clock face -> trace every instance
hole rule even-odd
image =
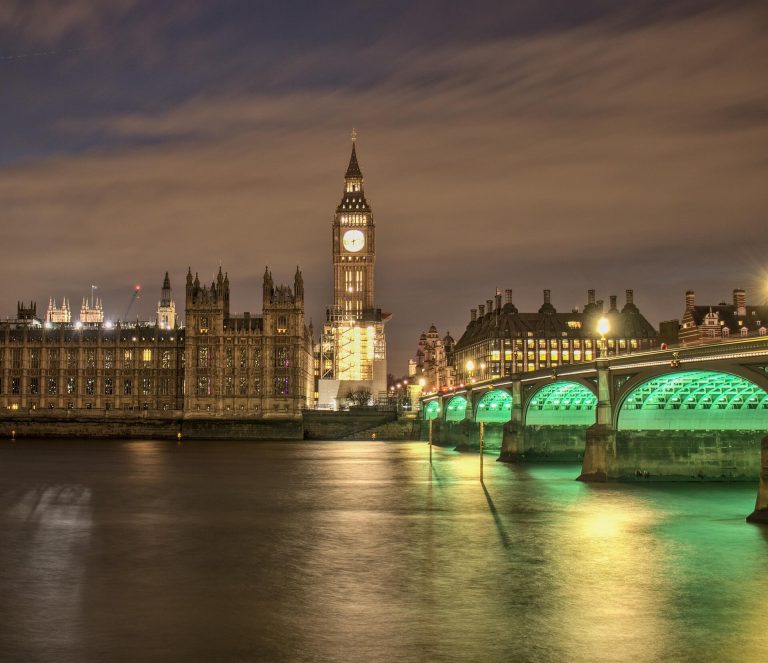
[[[343,245],[346,250],[350,252],[357,252],[364,248],[365,242],[365,235],[359,230],[353,229],[345,232],[342,239]]]

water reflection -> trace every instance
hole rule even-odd
[[[765,570],[768,548],[766,529],[747,525],[743,519],[755,500],[753,485],[654,485],[590,486],[575,481],[577,466],[485,464],[485,485],[479,483],[477,456],[435,448],[432,467],[424,444],[348,443],[287,444],[112,442],[86,443],[20,442],[0,447],[0,660],[98,660],[545,661],[766,660],[768,651],[761,611],[768,587]]]

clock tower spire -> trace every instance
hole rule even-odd
[[[337,207],[332,227],[334,272],[334,306],[341,309],[345,315],[360,319],[366,316],[374,306],[375,227],[372,212],[364,193],[362,172],[359,165],[356,152],[357,132],[352,130],[352,150],[348,167],[344,179],[344,189],[341,201]]]
[[[329,309],[321,343],[321,379],[319,401],[320,406],[339,407],[347,396],[340,391],[368,391],[372,400],[378,399],[380,393],[386,394],[386,349],[382,311],[376,308],[374,295],[375,243],[375,225],[371,208],[365,196],[363,175],[357,157],[357,133],[353,128],[351,154],[345,175],[342,197],[336,209],[331,227],[334,288],[334,303]]]

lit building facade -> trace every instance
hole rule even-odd
[[[58,324],[69,324],[72,319],[69,303],[67,299],[63,297],[61,306],[56,306],[56,299],[50,299],[46,313],[46,322]]]
[[[375,305],[374,290],[374,275],[376,252],[373,214],[364,193],[362,173],[357,160],[354,133],[352,151],[344,182],[344,193],[336,211],[332,225],[332,244],[334,303],[328,309],[320,344],[320,377],[318,389],[318,403],[320,407],[336,408],[345,403],[349,393],[368,393],[371,401],[386,398],[386,344],[384,326],[387,316]]]
[[[552,304],[549,290],[544,290],[544,302],[536,313],[520,313],[512,302],[512,290],[506,290],[503,303],[501,291],[497,291],[496,296],[470,311],[470,321],[464,333],[457,342],[452,355],[456,383],[488,379],[546,368],[555,368],[567,364],[594,361],[598,355],[600,336],[596,331],[598,320],[602,317],[608,318],[609,330],[606,336],[606,348],[608,355],[618,355],[652,349],[658,346],[657,332],[641,313],[635,304],[632,290],[626,290],[626,304],[619,310],[616,296],[611,296],[607,312],[602,301],[595,301],[595,290],[588,290],[588,301],[581,312],[577,309],[567,313],[558,312]]]
[[[83,298],[81,307],[79,320],[81,324],[88,325],[100,324],[104,322],[104,315],[103,306],[99,297],[89,303],[87,299]]]
[[[424,383],[423,388],[427,391],[438,391],[451,388],[455,385],[453,358],[455,343],[449,332],[441,338],[434,323],[427,332],[423,332],[420,336],[415,361],[409,364],[409,374],[410,382],[418,384],[423,379]]]
[[[733,290],[733,299],[731,305],[724,302],[714,305],[695,305],[695,292],[688,290],[685,297],[685,309],[679,329],[679,342],[684,345],[693,345],[721,340],[754,336],[765,336],[768,332],[768,306],[748,304],[745,290],[738,288]]]
[[[311,406],[314,392],[312,338],[304,320],[304,287],[301,272],[297,267],[293,291],[287,286],[275,286],[271,273],[267,268],[263,280],[263,304],[261,316],[253,316],[247,312],[239,316],[231,316],[229,308],[229,279],[221,270],[210,286],[201,285],[197,274],[193,280],[190,269],[186,281],[185,380],[184,409],[187,416],[241,414],[270,417],[284,416],[299,417],[303,408]]]
[[[175,327],[176,323],[176,307],[171,295],[171,286],[168,272],[166,271],[161,292],[161,298],[158,304],[156,314],[156,320],[159,327],[166,329],[171,329]]]
[[[188,273],[186,295],[186,328],[162,328],[159,323],[73,325],[68,322],[42,324],[35,317],[35,305],[20,307],[17,318],[0,324],[0,407],[11,410],[121,410],[145,415],[154,411],[173,411],[185,417],[299,417],[302,408],[311,405],[312,389],[311,333],[304,325],[302,277],[297,269],[293,292],[285,286],[274,287],[270,273],[265,274],[263,311],[261,316],[232,316],[229,312],[229,279],[220,273],[210,287],[203,286]]]

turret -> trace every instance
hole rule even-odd
[[[271,273],[267,265],[263,277],[263,299],[265,304],[270,303],[272,300],[274,292],[274,285]]]
[[[303,277],[301,271],[297,265],[294,280],[294,291],[295,297],[297,302],[303,302],[304,296],[304,290]]]

